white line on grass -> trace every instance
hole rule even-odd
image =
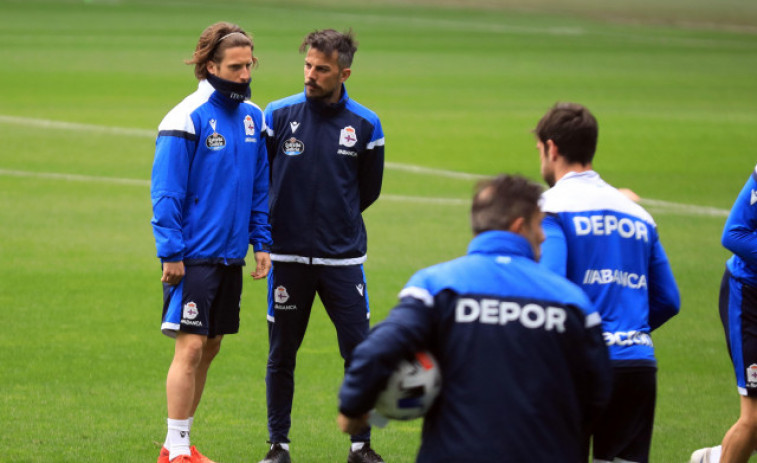
[[[80,131],[93,133],[105,133],[118,135],[154,138],[157,134],[157,130],[152,130],[114,127],[50,120],[34,118],[0,115],[0,124],[19,125],[27,127],[34,127],[65,130]]]
[[[427,175],[466,180],[479,180],[487,177],[488,176],[477,174],[473,174],[425,167],[391,162],[385,162],[385,167],[391,170],[394,170]]]
[[[138,129],[117,127],[103,126],[91,124],[75,123],[43,119],[3,115],[0,114],[0,124],[17,125],[28,127],[38,127],[42,128],[88,132],[91,133],[104,133],[127,136],[133,136],[149,138],[155,138],[157,134],[157,130]],[[384,163],[387,169],[442,177],[466,180],[476,180],[486,177],[482,175],[465,173],[390,162]]]
[[[0,124],[21,125],[64,130],[83,131],[152,138],[156,136],[156,132],[152,130],[114,127],[23,117],[0,115]],[[0,169],[0,176],[24,177],[57,180],[85,182],[97,182],[113,184],[144,186],[149,186],[149,181],[142,179],[133,179],[44,172],[34,172],[6,169]],[[660,200],[642,198],[640,202],[656,212],[664,214],[697,215],[719,217],[726,217],[730,211],[713,207],[676,203]],[[476,180],[488,177],[484,175],[452,171],[398,163],[388,162],[385,165],[387,169],[434,176],[464,180]],[[469,199],[422,197],[385,194],[380,198],[391,201],[446,205],[469,205]]]
[[[92,183],[102,183],[141,186],[150,186],[150,180],[94,176],[74,174],[53,173],[47,172],[35,172],[4,169],[0,169],[0,176],[20,177],[53,180],[57,180]]]
[[[0,169],[0,176],[20,177],[81,182],[116,184],[146,187],[150,184],[149,180],[94,176],[45,172],[34,172],[5,169]],[[666,214],[697,216],[728,217],[728,210],[711,207],[685,204],[642,198],[640,202],[657,213]],[[470,199],[430,197],[422,197],[402,195],[382,194],[381,199],[387,201],[437,205],[466,206],[470,203]],[[411,169],[411,171],[426,174],[431,174],[437,172],[447,172],[434,169],[417,168],[420,170]],[[453,174],[460,174],[459,178],[475,177],[480,178],[485,177],[479,175],[449,172]]]
[[[641,198],[640,203],[650,209],[657,213],[665,214],[666,213],[684,215],[700,215],[716,217],[728,217],[730,210],[704,206],[684,204],[652,199]]]

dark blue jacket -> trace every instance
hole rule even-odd
[[[370,410],[399,358],[427,348],[440,362],[443,389],[424,421],[421,446],[416,462],[485,462],[498,463],[579,462],[584,432],[607,403],[611,386],[609,357],[602,338],[600,317],[579,287],[535,263],[530,244],[525,238],[509,232],[491,231],[479,235],[471,242],[466,256],[422,270],[414,275],[400,294],[400,302],[355,350],[339,394],[341,412],[354,418]]]
[[[360,264],[365,261],[367,250],[367,236],[361,213],[379,197],[382,182],[384,159],[384,137],[379,119],[375,113],[350,99],[343,85],[339,103],[328,105],[307,99],[304,92],[271,103],[265,109],[268,153],[271,171],[270,203],[270,217],[273,235],[272,260],[310,264],[333,265]]]

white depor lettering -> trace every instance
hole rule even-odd
[[[586,285],[597,284],[616,284],[633,289],[647,289],[647,279],[645,274],[641,275],[626,271],[607,269],[587,269],[582,284]]]
[[[610,332],[604,332],[603,335],[604,340],[607,346],[611,346],[615,345],[622,346],[641,345],[653,347],[653,343],[651,337],[648,333],[631,330],[632,331]]]
[[[633,220],[627,217],[619,218],[613,215],[594,215],[590,216],[576,216],[573,218],[574,228],[577,236],[582,236],[590,234],[597,235],[611,235],[615,233],[619,234],[622,238],[633,238],[647,242],[649,241],[647,225],[643,222],[638,220]]]
[[[477,321],[484,324],[505,325],[510,322],[518,322],[525,327],[531,329],[542,328],[547,331],[564,332],[567,315],[563,308],[549,306],[545,308],[535,303],[526,304],[522,306],[516,302],[493,299],[483,299],[479,301],[468,298],[463,298],[458,301],[455,312],[455,321],[459,323],[469,323]]]

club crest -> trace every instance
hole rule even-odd
[[[209,121],[210,125],[214,132],[206,138],[205,144],[207,148],[213,151],[217,151],[223,149],[226,145],[226,141],[222,134],[217,133],[216,128],[217,122],[214,118]]]
[[[352,147],[358,142],[357,137],[355,129],[351,126],[347,126],[341,130],[339,144],[346,147]]]
[[[251,116],[247,114],[244,120],[245,134],[248,136],[254,136],[255,134],[255,127],[254,122]]]
[[[305,146],[303,142],[293,137],[283,142],[282,149],[283,153],[289,156],[294,156],[302,154],[304,152]]]
[[[289,299],[289,295],[286,288],[283,286],[279,286],[275,289],[274,296],[275,302],[279,303],[280,304],[286,303]]]
[[[195,302],[189,302],[184,305],[183,310],[183,318],[190,320],[194,320],[198,316],[199,312],[197,306]]]

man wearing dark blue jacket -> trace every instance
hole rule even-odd
[[[269,283],[269,353],[266,378],[269,438],[272,445],[263,462],[270,463],[288,463],[296,355],[306,331],[314,298],[318,294],[336,328],[340,354],[348,365],[353,348],[366,337],[369,327],[368,295],[363,265],[366,259],[367,241],[362,212],[379,197],[384,167],[384,137],[379,119],[375,113],[349,98],[344,83],[351,74],[351,64],[357,45],[351,32],[341,33],[331,29],[314,32],[305,37],[299,51],[306,52],[304,68],[305,91],[269,104],[265,111],[271,172],[270,203],[273,243],[272,254],[273,268]],[[353,436],[348,458],[349,463],[380,463],[381,459],[370,446],[370,432],[363,432]]]
[[[269,247],[271,243],[270,226],[268,222],[268,192],[269,176],[267,154],[263,134],[265,126],[261,109],[250,101],[250,71],[255,62],[252,40],[240,27],[221,21],[206,28],[199,39],[192,59],[199,88],[170,111],[159,125],[151,183],[153,214],[152,222],[158,256],[161,260],[164,300],[162,332],[175,339],[175,352],[166,380],[168,422],[167,438],[157,463],[172,461],[209,462],[189,442],[190,428],[204,389],[209,366],[219,350],[224,335],[238,332],[243,267],[250,244],[254,249],[256,265],[252,275],[255,279],[265,278],[270,268]]]
[[[344,432],[356,433],[367,425],[368,414],[399,360],[421,350],[429,350],[439,361],[443,381],[440,394],[424,419],[421,445],[416,461],[420,463],[524,463],[581,462],[582,435],[602,410],[610,392],[610,373],[608,355],[602,337],[600,317],[584,293],[567,280],[538,265],[540,245],[544,238],[541,226],[543,215],[538,207],[542,187],[521,177],[503,175],[481,183],[472,203],[471,219],[474,236],[466,256],[422,270],[413,276],[399,295],[400,301],[383,322],[379,323],[356,349],[339,394],[339,424]]]
[[[542,264],[580,286],[590,298],[602,317],[604,339],[608,347],[613,369],[613,394],[605,414],[600,420],[593,435],[593,457],[595,463],[602,463],[622,460],[631,463],[648,463],[656,397],[656,358],[651,332],[678,313],[680,304],[679,292],[668,260],[658,235],[656,224],[650,214],[620,191],[603,181],[592,167],[598,136],[598,123],[586,107],[575,103],[557,103],[543,116],[535,130],[543,178],[551,188],[543,196],[545,242],[542,247]]]

